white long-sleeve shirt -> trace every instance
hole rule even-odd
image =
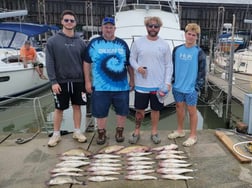
[[[171,52],[170,48],[167,42],[160,38],[155,41],[150,40],[145,36],[135,41],[132,45],[130,56],[130,65],[134,68],[135,72],[135,89],[139,91],[149,92],[150,91],[157,91],[159,87],[165,84],[171,84],[171,80],[173,71],[173,66]],[[141,74],[136,71],[140,67],[147,67],[147,75],[144,79]]]

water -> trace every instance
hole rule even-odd
[[[23,100],[10,104],[4,106],[0,106],[0,133],[30,132],[34,132],[37,130],[38,126],[42,126],[43,130],[46,130],[43,122],[41,118],[41,112],[47,123],[46,124],[48,129],[51,130],[52,126],[52,119],[50,114],[54,111],[54,104],[52,96],[49,89],[36,95],[36,97],[39,97],[40,107],[38,101],[34,101],[33,96]],[[226,128],[225,119],[222,117],[218,117],[216,113],[214,113],[210,106],[202,102],[199,102],[198,109],[201,113],[204,119],[203,129],[207,129]],[[167,107],[162,111],[159,124],[159,130],[173,130],[177,127],[177,123],[175,109],[175,105]],[[233,100],[232,104],[232,108],[233,118],[236,120],[242,120],[243,114],[243,106]],[[127,121],[127,125],[126,129],[134,130],[134,113],[132,112],[129,116]],[[142,129],[150,129],[150,118],[148,113],[143,123]],[[108,120],[108,126],[115,123],[115,115],[113,110],[111,110]],[[188,118],[186,118],[185,124],[185,128],[189,128]],[[35,117],[38,113],[39,118]],[[225,115],[225,109],[223,113]],[[116,127],[114,125],[110,127]],[[40,113],[40,108],[42,110]]]

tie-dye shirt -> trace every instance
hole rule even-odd
[[[129,50],[128,46],[125,41],[119,38],[116,38],[112,41],[108,41],[101,37],[97,37],[90,41],[86,51],[85,60],[88,63],[92,63],[92,84],[96,92],[97,91],[125,91],[129,90],[129,85],[127,77],[127,67],[129,64]]]

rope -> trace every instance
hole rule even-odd
[[[251,143],[251,141],[245,141],[243,142],[239,142],[233,145],[233,149],[236,153],[245,158],[248,159],[252,160],[252,157],[250,156],[244,155],[246,154],[242,154],[235,148],[240,145],[245,144]]]

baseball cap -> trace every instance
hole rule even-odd
[[[115,25],[115,21],[114,18],[110,17],[105,17],[102,22],[102,25],[104,25],[108,23],[110,23],[114,25]]]

